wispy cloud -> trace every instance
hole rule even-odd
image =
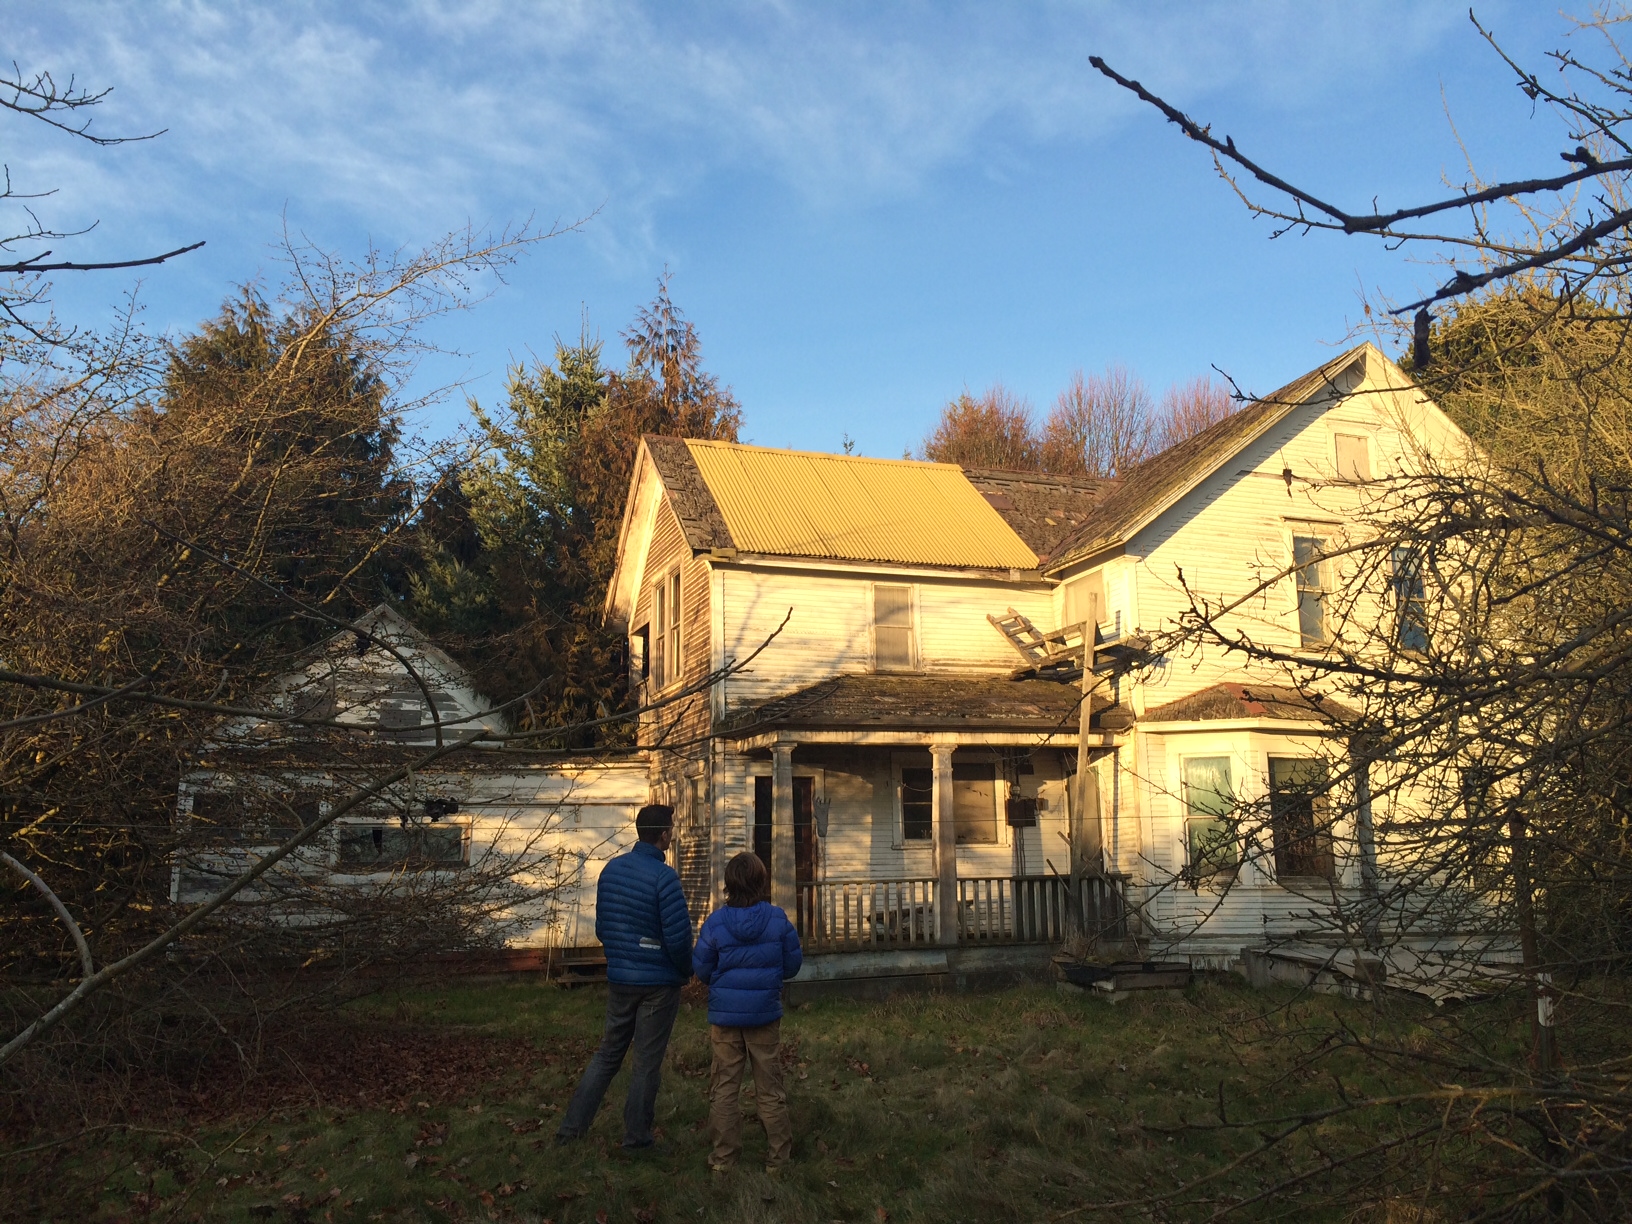
[[[1126,119],[1133,108],[1086,65],[1098,50],[1184,100],[1254,78],[1266,99],[1316,95],[1333,71],[1366,72],[1368,61],[1429,43],[1460,15],[1449,7],[1360,3],[1333,7],[1277,2],[1213,5],[855,5],[731,4],[704,8],[565,0],[527,5],[422,0],[413,6],[173,2],[153,5],[13,3],[8,18],[18,61],[118,87],[99,123],[130,129],[168,127],[163,141],[106,154],[33,133],[13,133],[8,159],[19,176],[64,187],[61,207],[118,221],[121,232],[172,232],[174,219],[265,228],[287,202],[298,219],[332,218],[391,242],[414,239],[462,220],[573,217],[607,205],[597,238],[614,258],[623,245],[645,246],[652,210],[718,172],[769,182],[812,210],[848,209],[913,194],[930,176],[1009,153],[1089,143]]]

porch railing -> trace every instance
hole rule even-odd
[[[1059,876],[959,878],[954,916],[958,943],[1060,944],[1076,929],[1095,939],[1118,939],[1128,932],[1123,880],[1118,877],[1083,878],[1074,898],[1071,879]],[[803,945],[812,950],[851,950],[929,945],[937,943],[936,911],[938,886],[934,878],[830,881],[798,885],[796,922]]]
[[[797,927],[803,944],[808,948],[855,949],[933,944],[937,940],[934,912],[937,881],[932,878],[841,881],[801,884],[797,890]]]

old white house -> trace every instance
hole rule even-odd
[[[1364,849],[1349,806],[1318,798],[1325,719],[1308,699],[1217,650],[1140,660],[1136,648],[1173,627],[1197,591],[1224,602],[1253,590],[1266,572],[1287,571],[1229,621],[1260,640],[1317,652],[1330,640],[1332,562],[1319,560],[1360,525],[1376,478],[1465,451],[1466,438],[1377,348],[1355,348],[1112,482],[653,437],[642,443],[633,474],[606,616],[628,632],[637,685],[658,704],[759,651],[745,670],[650,712],[641,727],[655,793],[682,813],[676,858],[696,912],[718,901],[724,860],[750,848],[770,864],[775,899],[791,911],[811,948],[848,951],[840,972],[943,970],[962,954],[1057,941],[1074,904],[1097,932],[1222,968],[1261,940],[1296,936],[1345,893],[1360,888]],[[1233,842],[1231,811],[1249,802],[1274,812],[1273,845],[1255,856]],[[1095,621],[1095,666],[1126,673],[1097,685],[1084,709],[1079,631]]]

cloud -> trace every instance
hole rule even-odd
[[[43,131],[10,134],[13,171],[64,187],[63,200],[91,200],[125,232],[177,216],[266,227],[287,202],[301,218],[327,217],[393,242],[420,238],[468,218],[501,221],[522,213],[574,217],[608,204],[598,241],[644,245],[654,211],[716,173],[767,182],[806,208],[836,211],[909,196],[939,173],[1033,148],[1090,143],[1127,121],[1137,106],[1093,74],[1086,57],[1097,50],[1179,99],[1199,99],[1250,78],[1261,97],[1293,100],[1319,92],[1335,70],[1364,71],[1370,58],[1409,55],[1436,40],[1456,14],[1439,6],[1251,4],[1123,6],[1103,2],[1018,6],[734,4],[706,9],[568,0],[528,5],[421,0],[415,5],[172,2],[152,5],[19,3],[9,8],[19,60],[117,87],[98,126],[170,130],[160,141],[110,152],[74,146]]]

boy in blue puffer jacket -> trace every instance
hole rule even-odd
[[[720,1173],[734,1166],[741,1148],[739,1095],[746,1065],[751,1063],[760,1117],[768,1138],[767,1173],[775,1175],[791,1154],[792,1132],[779,1060],[782,983],[797,974],[803,961],[798,935],[782,909],[768,902],[769,874],[756,854],[744,852],[731,859],[723,873],[728,906],[713,912],[701,927],[693,955],[695,974],[709,989],[709,1017],[713,1053],[710,1121],[716,1143],[709,1159],[710,1169]]]

